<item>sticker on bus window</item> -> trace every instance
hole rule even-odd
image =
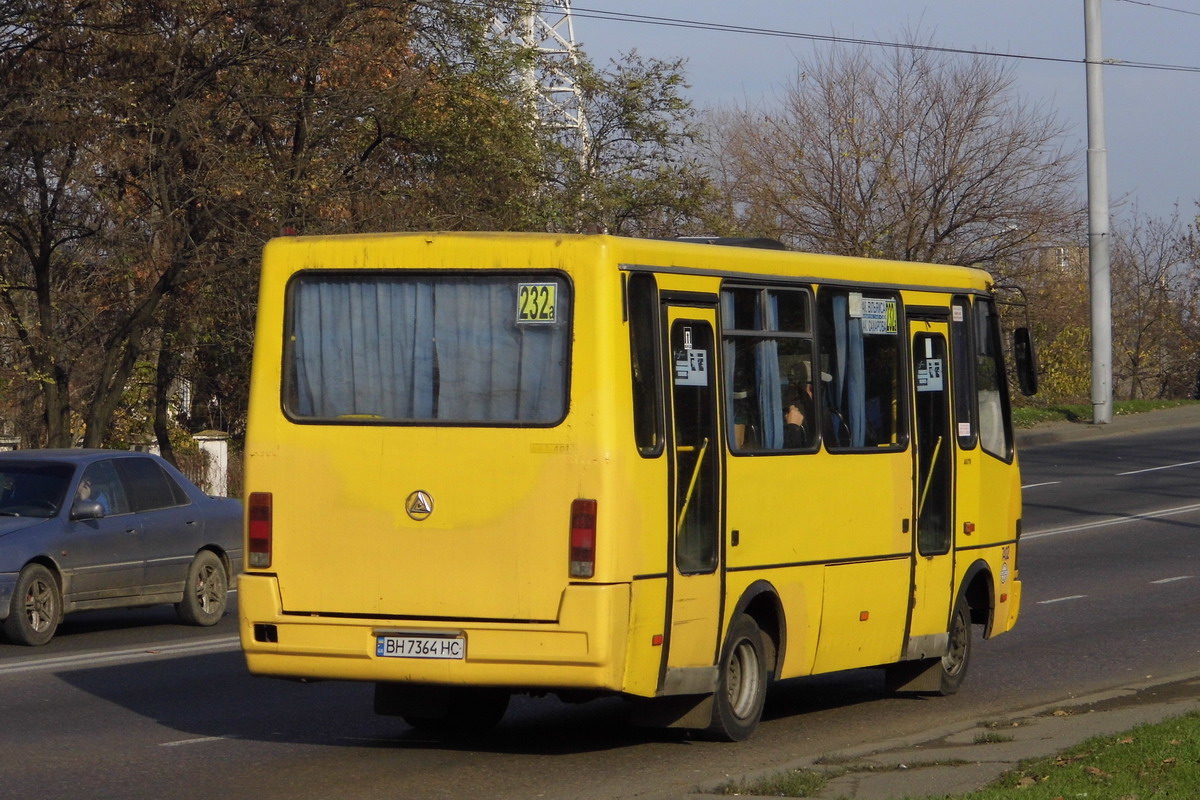
[[[708,351],[697,349],[683,349],[675,352],[675,386],[708,386]]]
[[[895,335],[898,331],[898,321],[897,304],[894,299],[861,298],[861,322],[863,334],[888,334]]]
[[[926,359],[919,364],[917,371],[917,392],[940,392],[944,390],[943,363],[941,359]]]
[[[518,308],[517,323],[556,323],[556,303],[557,283],[518,283]]]

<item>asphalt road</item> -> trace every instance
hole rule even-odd
[[[340,683],[299,684],[248,676],[236,647],[232,617],[207,631],[179,626],[170,608],[85,614],[69,619],[48,647],[33,651],[0,642],[0,796],[55,798],[318,798],[585,798],[678,797],[703,784],[788,763],[796,759],[945,725],[953,720],[984,720],[1025,708],[1142,679],[1194,670],[1200,648],[1200,617],[1189,612],[1200,602],[1200,471],[1200,426],[1047,445],[1023,452],[1026,513],[1020,566],[1025,595],[1017,631],[976,646],[967,684],[954,698],[886,697],[878,671],[866,670],[787,682],[773,687],[763,723],[751,741],[736,745],[695,741],[678,733],[629,729],[620,700],[569,706],[551,698],[521,698],[493,737],[454,747],[423,738],[398,720],[371,714],[371,687]]]

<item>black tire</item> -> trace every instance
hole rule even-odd
[[[948,646],[947,652],[940,660],[940,685],[936,693],[944,696],[953,695],[959,690],[967,674],[972,648],[972,637],[970,609],[964,597],[959,597],[950,620]]]
[[[29,646],[39,646],[48,643],[56,631],[62,616],[63,605],[57,581],[47,568],[39,564],[30,564],[20,572],[12,597],[8,616],[4,623],[5,635],[14,643]]]
[[[417,714],[402,714],[404,721],[414,728],[439,738],[456,739],[477,737],[486,734],[498,725],[507,711],[511,696],[509,692],[501,689],[475,688],[446,689],[444,715],[428,716]]]
[[[180,619],[188,624],[202,626],[211,626],[217,623],[225,613],[227,603],[228,581],[224,566],[220,558],[213,552],[205,550],[198,553],[190,565],[182,599],[175,607]]]
[[[765,702],[767,677],[762,632],[751,617],[741,614],[732,621],[718,665],[718,685],[713,701],[712,721],[705,732],[709,738],[721,741],[742,741],[749,738],[759,723]]]

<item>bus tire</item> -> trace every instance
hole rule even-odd
[[[723,648],[718,668],[717,689],[713,701],[712,720],[705,732],[710,739],[732,742],[748,739],[759,723],[765,702],[767,675],[763,634],[753,619],[745,614],[740,614],[733,620]]]
[[[910,693],[949,696],[958,691],[966,675],[972,647],[971,636],[970,607],[964,598],[959,598],[951,618],[948,633],[947,651],[943,656],[901,662],[888,665],[885,670],[885,691],[889,693]]]
[[[971,612],[965,596],[960,596],[952,614],[948,634],[948,646],[946,654],[940,659],[940,684],[936,693],[943,696],[953,695],[959,690],[967,673],[972,647]]]
[[[12,643],[30,646],[39,646],[48,643],[55,633],[63,613],[63,605],[57,582],[49,570],[40,564],[29,564],[20,572],[13,592],[8,616],[4,621],[4,632]]]

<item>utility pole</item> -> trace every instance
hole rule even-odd
[[[1088,131],[1087,178],[1089,220],[1089,255],[1092,361],[1091,395],[1094,424],[1106,424],[1112,420],[1112,321],[1107,151],[1105,142],[1102,67],[1101,0],[1085,0],[1085,56],[1087,87],[1087,125]]]

